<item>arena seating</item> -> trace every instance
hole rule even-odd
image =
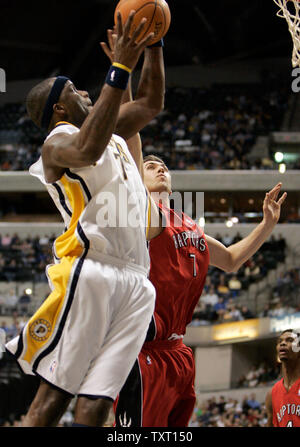
[[[267,135],[280,127],[286,111],[289,91],[287,87],[275,84],[214,85],[209,88],[170,88],[166,90],[165,109],[155,120],[141,132],[145,154],[152,153],[162,157],[171,169],[273,169],[275,164],[271,157],[249,161],[249,156],[258,136]],[[28,118],[23,104],[8,104],[0,108],[0,170],[26,170],[38,157],[40,148],[45,136]],[[299,162],[289,165],[290,169],[299,168]]]

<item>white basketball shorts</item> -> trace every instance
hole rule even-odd
[[[6,344],[7,351],[14,355],[23,371],[28,374],[36,374],[49,383],[70,394],[115,399],[126,379],[142,347],[154,309],[155,299],[155,289],[144,273],[127,265],[111,265],[98,259],[71,257],[63,257],[60,262],[49,267],[47,273],[52,286],[52,292],[24,327],[21,334]]]

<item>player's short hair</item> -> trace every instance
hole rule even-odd
[[[297,337],[298,341],[298,345],[300,346],[300,333],[297,331],[293,329],[285,329],[285,330],[281,332],[277,339],[278,341],[280,337],[284,334],[288,332],[289,332],[293,334]]]
[[[294,333],[295,335],[300,336],[300,333],[296,331],[293,329],[284,329],[286,330],[282,331],[280,335],[279,336],[279,337],[285,333],[288,332]]]
[[[26,106],[27,112],[32,121],[39,127],[41,127],[41,122],[43,113],[46,103],[48,97],[51,90],[53,84],[56,78],[52,77],[41,82],[32,88],[29,92],[26,98]]]
[[[149,161],[153,161],[158,162],[162,164],[168,169],[164,161],[160,158],[156,156],[151,154],[152,155],[147,155],[145,158],[144,156],[143,163],[145,163]]]

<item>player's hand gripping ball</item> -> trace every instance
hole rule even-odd
[[[165,36],[169,28],[171,20],[171,15],[169,7],[165,0],[120,0],[115,9],[114,17],[115,25],[117,22],[117,13],[120,12],[123,24],[126,22],[131,10],[135,10],[136,12],[131,29],[133,33],[141,21],[144,16],[147,20],[143,30],[137,40],[138,42],[145,38],[149,34],[153,32],[154,36],[149,44],[152,45]]]

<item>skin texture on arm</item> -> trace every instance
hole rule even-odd
[[[135,132],[131,137],[126,140],[129,150],[133,158],[140,173],[142,180],[144,180],[144,170],[143,163],[142,142],[139,132]],[[162,230],[161,225],[161,220],[157,206],[150,195],[151,217],[152,221],[157,222],[158,226],[148,228],[147,239],[149,240],[160,234]],[[112,63],[114,59],[114,54],[113,50],[114,46],[114,41],[116,37],[112,30],[107,30],[108,44],[101,42],[100,44],[104,52]],[[134,102],[132,93],[131,78],[130,79],[127,88],[122,97],[122,104],[129,105],[129,106]],[[159,74],[161,89],[164,95],[164,72],[162,69],[161,57],[160,56],[159,67],[160,74]],[[124,109],[120,111],[119,119],[124,125],[124,118],[121,113],[124,113]],[[161,107],[161,99],[158,102],[158,107]],[[128,107],[126,107],[125,113],[128,113]],[[141,76],[145,78],[145,73]],[[163,80],[163,87],[161,84]],[[146,82],[144,79],[144,85]]]
[[[285,192],[278,201],[277,198],[281,188],[281,183],[279,183],[268,193],[266,195],[263,206],[264,217],[261,223],[246,237],[237,243],[230,246],[226,247],[220,242],[210,236],[206,236],[207,241],[210,253],[210,264],[219,268],[227,272],[236,272],[248,259],[252,257],[268,238],[272,232],[274,227],[279,220],[281,207],[287,195]]]
[[[126,139],[126,143],[139,171],[143,180],[143,162],[142,145],[141,138],[139,132],[136,132],[130,137]],[[116,132],[124,138],[124,135],[122,135],[122,130],[120,130],[120,122],[125,123],[126,121],[126,115],[128,112],[128,107],[126,106],[124,111],[123,105],[130,103],[132,108],[132,104],[134,101],[132,91],[132,80],[130,76],[127,88],[122,97],[120,110]],[[104,42],[100,42],[102,49],[109,59],[112,64],[115,57],[114,53],[114,49],[116,37],[115,30],[107,29],[107,37],[108,43]],[[159,101],[158,108],[161,107],[161,101]],[[153,111],[153,113],[157,114],[157,111]],[[164,73],[162,78],[160,79],[164,79]],[[124,113],[125,115],[125,121],[124,120]],[[138,103],[135,103],[135,107]]]
[[[273,427],[273,418],[272,399],[272,390],[269,390],[266,396],[265,402],[267,414],[267,426],[269,427]]]
[[[125,103],[121,106],[115,133],[121,136],[127,141],[147,125],[152,119],[160,113],[164,106],[165,80],[165,76],[163,58],[163,50],[158,46],[153,48],[146,48],[144,54],[144,61],[135,99]]]
[[[141,138],[139,132],[132,137],[126,141],[131,154],[136,164],[142,178],[142,181],[144,178],[143,164],[142,145]]]

